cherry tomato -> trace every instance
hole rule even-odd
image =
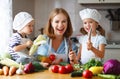
[[[57,58],[56,57],[54,54],[50,54],[49,57],[50,60],[53,61]]]
[[[61,66],[60,65],[59,70],[58,72],[62,74],[66,74],[67,72],[67,68],[66,70],[65,66]]]
[[[84,78],[92,78],[93,74],[90,70],[85,70],[85,72],[84,70],[82,74]]]
[[[51,67],[51,71],[55,73],[58,73],[59,67],[60,66],[54,65]]]
[[[66,68],[68,73],[72,72],[73,70],[73,66],[69,64],[64,67]]]

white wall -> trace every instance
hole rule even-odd
[[[39,29],[45,26],[46,22],[47,22],[50,11],[53,9],[54,5],[54,1],[52,0],[48,1],[50,0],[35,0],[35,22],[36,20],[35,27],[35,36],[38,36],[40,34]]]
[[[110,59],[116,59],[120,61],[120,49],[108,49],[104,50],[106,51],[105,55],[104,62]]]

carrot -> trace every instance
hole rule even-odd
[[[3,66],[2,70],[3,68],[3,73],[6,77],[8,75],[9,71],[9,67],[7,66]]]
[[[14,73],[15,75],[15,73],[17,69],[15,66],[11,66],[9,72],[9,74],[11,77]]]
[[[0,75],[4,74],[3,73],[3,69],[0,69]]]

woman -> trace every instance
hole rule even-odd
[[[69,16],[67,12],[62,8],[55,8],[51,13],[49,17],[47,25],[44,30],[44,33],[47,39],[47,43],[43,45],[41,45],[38,47],[37,54],[43,55],[44,56],[48,56],[52,54],[54,54],[56,56],[56,60],[53,61],[52,64],[59,64],[61,61],[68,62],[68,54],[70,50],[75,50],[74,51],[75,53],[77,49],[77,48],[69,39],[69,38],[72,34],[73,33],[71,21]],[[72,51],[70,51],[72,52],[74,52]]]

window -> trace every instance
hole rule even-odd
[[[0,54],[6,51],[9,37],[11,36],[12,32],[12,0],[0,0]]]

